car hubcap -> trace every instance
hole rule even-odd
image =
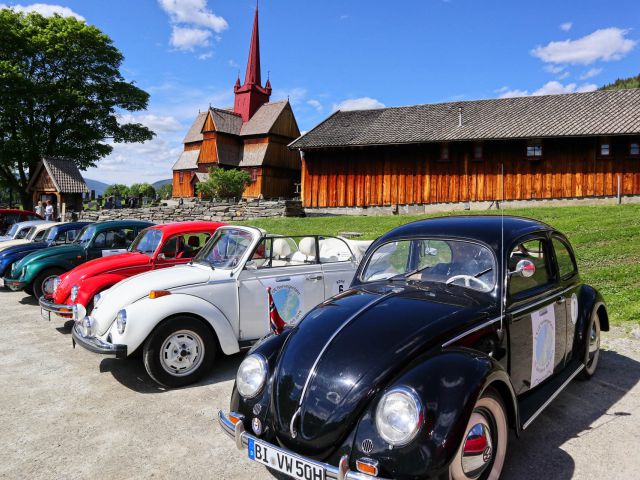
[[[490,464],[493,457],[493,442],[491,436],[491,432],[487,422],[482,422],[474,425],[467,433],[463,447],[462,460],[462,469],[464,473],[468,478],[473,479],[478,478]]]
[[[588,351],[588,361],[587,368],[590,373],[594,371],[597,363],[599,354],[600,334],[598,319],[596,318],[593,323],[589,336]]]
[[[189,374],[196,370],[202,362],[205,353],[204,342],[194,331],[176,331],[166,339],[163,344],[160,353],[160,361],[165,371],[174,376],[184,376]]]

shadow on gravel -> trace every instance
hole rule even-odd
[[[132,356],[125,359],[105,358],[100,362],[100,372],[105,373],[110,372],[116,380],[126,387],[139,393],[151,394],[154,393],[162,393],[171,390],[160,385],[150,378],[144,367],[141,355],[134,353]],[[174,390],[193,388],[214,384],[235,379],[237,370],[245,354],[241,353],[231,356],[225,356],[221,354],[218,356],[211,372],[200,381],[194,384],[179,388]]]
[[[573,381],[532,425],[518,439],[513,433],[510,437],[507,457],[502,478],[508,480],[531,478],[551,478],[561,480],[573,478],[575,469],[575,463],[572,457],[561,448],[569,440],[589,435],[598,435],[597,430],[600,426],[633,414],[625,411],[608,411],[640,381],[640,363],[616,352],[603,350],[600,357],[600,363],[595,375],[590,381]],[[597,452],[594,452],[594,461],[597,461]]]
[[[26,296],[19,300],[19,304],[26,305],[39,306],[38,300],[34,297],[30,295],[26,295]]]
[[[74,320],[66,320],[61,326],[57,327],[55,327],[58,332],[62,334],[71,334],[72,329],[74,324]]]

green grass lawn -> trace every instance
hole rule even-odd
[[[597,287],[606,299],[611,320],[616,324],[640,323],[640,205],[613,206],[541,207],[522,209],[506,209],[505,214],[530,217],[550,224],[568,236],[576,252],[579,267],[583,281]],[[373,239],[395,227],[418,219],[447,214],[416,216],[391,216],[379,217],[345,216],[303,218],[281,218],[254,220],[246,223],[263,228],[272,233],[291,235],[320,234],[333,235],[345,231],[361,231],[363,239]],[[477,214],[498,214],[496,210],[471,212]],[[463,212],[451,212],[450,215],[459,214]]]

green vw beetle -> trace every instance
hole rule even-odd
[[[132,220],[118,220],[96,223],[85,226],[78,235],[76,240],[72,244],[51,247],[31,253],[19,261],[13,264],[11,271],[4,279],[5,286],[14,291],[23,290],[39,299],[45,292],[45,285],[48,279],[70,270],[83,263],[96,258],[119,254],[126,251],[137,235],[143,229],[153,225],[151,222]]]

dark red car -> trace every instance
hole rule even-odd
[[[40,298],[40,306],[44,311],[51,312],[70,318],[72,305],[82,306],[86,310],[90,310],[95,295],[109,288],[124,279],[151,270],[169,267],[189,262],[205,244],[216,229],[225,224],[217,222],[196,221],[151,226],[141,231],[126,253],[95,259],[83,264],[55,278],[50,286],[50,291]]]
[[[30,211],[15,209],[0,209],[0,235],[4,235],[9,228],[14,224],[20,222],[35,220],[40,220],[43,218],[34,212]]]

